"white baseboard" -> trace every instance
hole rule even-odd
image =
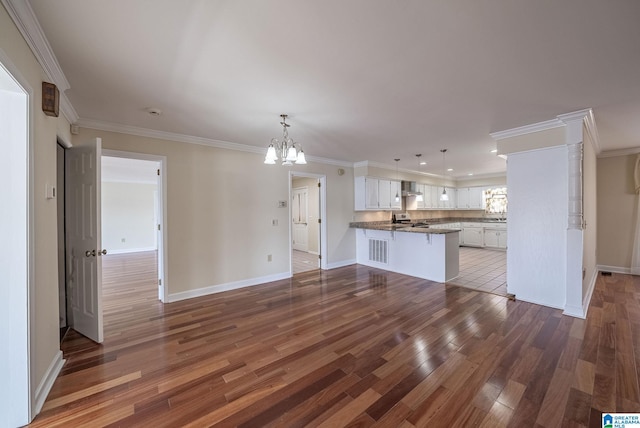
[[[59,350],[54,357],[38,386],[35,392],[34,403],[32,411],[32,417],[34,417],[40,412],[47,397],[64,364],[63,353]]]
[[[560,307],[549,302],[544,301],[536,299],[527,298],[526,295],[523,299],[520,294],[516,294],[516,300],[534,304],[548,307],[558,309],[565,309],[561,307]]]
[[[156,251],[158,247],[148,247],[146,248],[137,248],[125,249],[113,250],[109,250],[108,254],[120,254],[135,253],[139,252]]]
[[[627,267],[608,266],[606,265],[597,265],[597,270],[599,271],[603,271],[615,273],[626,274],[631,274],[631,269]]]
[[[289,278],[291,277],[289,271],[277,274],[243,280],[215,285],[187,291],[169,294],[166,303],[175,302],[192,298],[199,297],[222,292],[263,284]]]
[[[331,263],[327,263],[326,269],[329,270],[356,264],[356,259],[347,259],[349,260],[345,260]]]

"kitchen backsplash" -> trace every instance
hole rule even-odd
[[[407,211],[407,212],[412,220],[427,219],[448,218],[452,217],[459,218],[496,218],[500,217],[499,214],[488,214],[483,210],[419,210],[411,211]],[[354,222],[390,221],[391,221],[392,211],[359,211],[354,213]]]

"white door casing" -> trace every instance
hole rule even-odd
[[[293,250],[308,251],[308,189],[305,187],[293,189],[292,196],[292,205],[293,239]]]
[[[67,212],[66,226],[67,234],[68,286],[73,329],[98,343],[103,342],[102,281],[101,215],[101,139],[97,138],[89,142],[72,147],[67,151],[66,162],[67,180],[66,178]]]

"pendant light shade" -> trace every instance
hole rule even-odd
[[[396,163],[396,180],[398,180],[398,163],[400,159],[399,158],[395,158],[397,159],[394,159]],[[396,189],[395,202],[399,202],[400,200],[400,196],[397,189]]]

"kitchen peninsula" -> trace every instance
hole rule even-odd
[[[450,281],[459,275],[459,229],[442,229],[399,224],[362,222],[360,223],[350,223],[351,227],[356,228],[356,259],[358,264],[374,267],[439,282]]]

